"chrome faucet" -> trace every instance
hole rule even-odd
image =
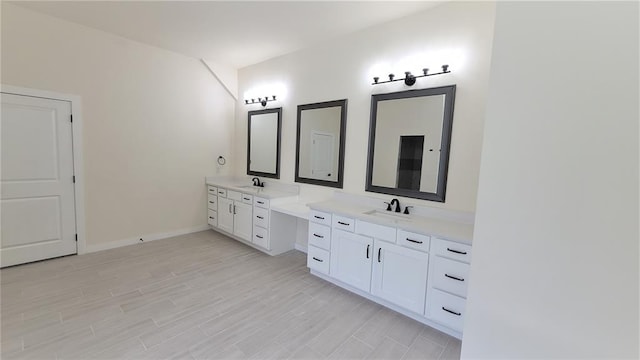
[[[396,206],[394,211],[398,213],[401,212],[401,207],[398,199],[396,198],[395,198],[391,200],[387,209],[390,210],[391,210],[391,206],[395,203]]]
[[[262,187],[264,187],[264,182],[261,182],[259,178],[258,177],[254,177],[252,180],[253,182],[253,186]]]

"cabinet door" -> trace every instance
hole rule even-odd
[[[251,241],[253,224],[252,220],[252,205],[246,204],[239,201],[234,201],[233,207],[235,215],[233,225],[233,234],[245,240]]]
[[[373,261],[373,272],[371,288],[371,292],[377,296],[421,315],[424,310],[428,268],[428,254],[375,239],[375,251]]]
[[[229,199],[220,197],[218,200],[218,228],[229,233],[233,233],[234,227],[233,202],[234,201]]]
[[[370,292],[371,274],[371,263],[374,256],[373,247],[373,240],[369,237],[364,236],[348,232],[334,228],[331,241],[330,270],[330,275],[343,282],[365,291]]]

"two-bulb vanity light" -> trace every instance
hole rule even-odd
[[[380,81],[380,77],[374,77],[372,85],[374,85],[392,82],[399,81],[404,81],[405,85],[410,86],[414,85],[417,78],[438,75],[452,72],[448,69],[450,65],[441,65],[442,71],[434,73],[429,73],[429,69],[427,68],[422,69],[423,74],[419,75],[414,75],[409,71],[405,72],[404,78],[399,78],[395,79],[395,74],[388,74],[389,80],[384,81]]]
[[[251,100],[245,99],[245,104],[247,105],[252,104],[259,103],[263,106],[266,106],[267,102],[274,101],[276,100],[276,96],[274,94],[270,99],[268,96],[264,98],[259,97],[256,102],[256,99],[249,99]]]

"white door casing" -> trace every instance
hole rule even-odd
[[[2,169],[1,176],[1,223],[0,266],[8,266],[76,253],[76,220],[74,178],[73,133],[71,118],[71,102],[39,97],[2,93],[1,139]]]

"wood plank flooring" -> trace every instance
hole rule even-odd
[[[306,255],[296,251],[271,257],[213,231],[206,231],[193,234],[79,256],[61,258],[0,270],[1,328],[1,359],[174,359],[323,359],[459,359],[461,342],[456,339],[310,275],[306,265]]]

